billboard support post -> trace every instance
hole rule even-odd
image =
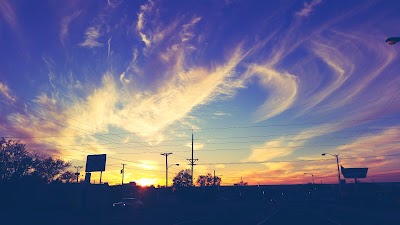
[[[98,155],[87,155],[86,165],[85,170],[86,173],[95,172],[100,172],[100,184],[102,184],[102,172],[105,171],[106,161],[106,154],[100,154]],[[89,182],[90,184],[90,181]]]

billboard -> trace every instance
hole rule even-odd
[[[85,183],[86,183],[90,184],[91,174],[92,173],[86,173],[85,176]]]
[[[341,167],[341,171],[344,177],[347,178],[366,178],[367,174],[368,168],[344,168],[342,165]]]
[[[85,172],[92,172],[101,171],[105,171],[106,158],[106,154],[100,154],[98,155],[88,155],[87,158]]]

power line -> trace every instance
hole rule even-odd
[[[333,121],[311,122],[296,123],[280,124],[258,125],[243,126],[239,126],[217,127],[211,127],[201,128],[201,130],[211,130],[232,129],[239,129],[256,128],[277,127],[293,126],[308,125],[328,124],[335,123],[360,122],[365,121],[377,120],[396,119],[400,118],[400,117],[389,117],[385,118],[364,119],[352,120],[343,120]],[[175,129],[173,130],[169,129],[167,130],[154,131],[144,132],[129,132],[119,133],[107,134],[110,135],[135,134],[148,133],[160,133],[172,131],[188,131],[193,129]],[[0,100],[1,100],[10,104],[18,105],[16,103],[10,102],[4,99],[0,98]],[[68,116],[63,115],[53,110],[50,110],[53,112],[57,114],[68,118]],[[82,122],[78,121],[77,122],[84,124],[86,124]],[[98,128],[91,126],[93,128],[98,129]],[[39,107],[43,107],[41,106],[39,105]]]
[[[260,148],[255,148],[258,150],[282,149],[306,148],[310,148],[329,147],[336,147],[345,146],[349,144],[320,144],[318,145],[299,145],[287,147],[283,146],[275,146]],[[251,148],[216,148],[214,149],[202,149],[198,151],[203,152],[208,152],[227,151],[247,151],[254,150]],[[128,155],[133,154],[131,155],[140,154],[149,154],[156,153],[160,153],[156,151],[145,151],[143,152],[125,152],[115,153],[115,155]],[[57,149],[59,150],[63,150],[78,151],[91,154],[96,154],[94,153],[85,151],[77,149],[69,148],[65,148],[63,149]],[[393,141],[390,143],[385,144],[387,145],[394,145],[398,143],[399,141]],[[187,150],[179,151],[181,150],[176,150],[172,152],[174,153],[181,152],[188,152]],[[119,159],[125,161],[132,162],[131,161],[123,159]],[[104,148],[104,150],[107,150],[111,148],[109,148]],[[103,149],[96,148],[96,150],[101,150]],[[52,151],[54,150],[52,149],[48,149]],[[125,147],[120,147],[123,148]],[[114,158],[117,159],[119,158]]]
[[[235,144],[256,143],[260,143],[267,142],[267,140],[255,140],[251,141],[239,141],[217,142],[210,142],[206,144],[208,145],[214,145]],[[359,137],[359,135],[350,136],[348,135],[346,136],[322,137],[314,137],[313,140],[318,139],[323,139],[321,140],[330,139],[342,139],[354,137]],[[170,144],[172,145],[168,145],[146,146],[136,146],[134,147],[139,147],[141,149],[149,148],[170,147],[182,146],[182,144]],[[285,141],[295,141],[310,140],[310,138],[300,138],[296,139],[285,139]],[[68,147],[81,146],[90,145],[94,145],[92,144],[82,144],[78,145],[61,145],[59,146]],[[107,147],[110,149],[126,148],[126,146],[117,146],[115,147]],[[379,136],[391,136],[400,135],[400,134],[394,133],[396,134],[382,134]],[[36,148],[45,148],[45,146],[31,146],[29,147]],[[113,144],[120,144],[118,143],[101,143],[102,145]],[[373,134],[369,135],[364,135],[364,137],[367,136],[376,136],[376,134]],[[216,139],[218,138],[213,138],[209,139],[202,139],[205,140],[209,140]],[[11,137],[4,137],[7,138],[13,138]],[[226,138],[219,138],[222,139],[228,139]],[[283,136],[281,135],[275,135],[278,136]],[[239,138],[237,137],[231,137],[234,138]],[[268,136],[264,136],[262,137],[266,137]]]
[[[191,155],[191,159],[186,159],[191,163],[188,165],[191,165],[191,185],[193,186],[194,169],[194,165],[196,165],[195,162],[199,160],[197,159],[192,158],[194,157],[194,136],[192,131],[192,143],[191,147],[192,147]]]
[[[400,90],[400,89],[397,89],[396,91],[385,104],[383,107],[373,120],[378,119],[385,111],[395,100],[399,96]],[[359,138],[363,137],[364,135],[367,131],[369,127],[368,125],[363,132],[359,135]]]
[[[267,148],[288,148],[309,147],[334,146],[340,146],[349,145],[347,144],[331,144],[327,145],[301,145],[288,147],[272,146]],[[260,141],[256,140],[258,141],[241,141],[225,142],[207,143],[207,145],[229,144],[248,143],[260,143],[267,142],[267,140]],[[181,145],[178,144],[174,145],[169,145],[147,146],[139,146],[141,148],[135,148],[138,149],[144,149],[148,148],[149,149],[154,148],[158,149],[159,147],[172,146],[183,146]],[[127,152],[129,153],[124,152],[116,153],[117,154],[139,154],[154,153],[158,153],[155,151],[151,152],[147,151],[142,151],[144,152]],[[317,138],[319,137],[312,139],[335,139],[353,137],[357,137],[355,136],[344,136],[342,137],[331,137]],[[58,145],[50,143],[48,143],[52,146],[56,146],[59,147],[68,148],[72,146],[80,146],[85,145],[85,144],[79,145]],[[108,147],[103,149],[118,149],[127,148],[127,146],[116,146],[114,147]],[[285,141],[297,141],[308,140],[310,139],[305,138],[303,139],[285,139]],[[238,150],[236,149],[214,149],[204,150],[204,149],[200,151],[204,151],[225,150]],[[48,148],[48,146],[30,146],[30,148]],[[382,134],[379,136],[392,136],[397,135],[399,134]],[[400,141],[392,141],[392,143],[396,143]],[[376,136],[371,134],[367,136]],[[86,144],[87,145],[93,145],[91,144]],[[97,150],[101,148],[96,148]],[[259,149],[261,148],[256,148]],[[245,150],[247,149],[242,149]]]
[[[257,161],[237,162],[225,162],[211,163],[207,163],[197,164],[200,165],[226,165],[235,164],[233,165],[242,164],[253,164],[268,163],[272,163],[291,162],[303,162],[322,161],[330,161],[333,159],[305,159],[303,160],[273,160]],[[353,157],[341,157],[341,159],[353,159],[368,158],[387,157],[395,157],[400,156],[400,154],[392,154],[388,155],[375,155],[371,156]]]

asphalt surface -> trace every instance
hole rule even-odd
[[[127,209],[123,210],[110,208],[106,210],[99,211],[85,212],[79,211],[75,212],[65,211],[35,211],[35,209],[25,212],[10,212],[4,211],[0,212],[2,224],[12,225],[15,224],[77,224],[88,225],[92,224],[99,225],[139,224],[148,225],[201,225],[226,224],[249,225],[291,225],[295,224],[320,225],[358,225],[399,224],[399,217],[396,209],[386,209],[372,208],[327,202],[320,203],[305,201],[285,201],[274,204],[258,201],[253,201],[235,202],[228,201],[224,202],[215,202],[199,204],[192,204],[158,205],[140,209]]]
[[[107,217],[101,222],[104,224],[145,224],[149,225],[153,224],[178,225],[232,224],[243,225],[290,225],[294,224],[321,225],[355,225],[399,224],[396,211],[379,210],[362,207],[357,207],[333,203],[314,203],[306,201],[282,202],[275,204],[268,204],[264,202],[254,201],[246,202],[219,202],[207,204],[174,206],[162,207],[155,209],[132,213],[118,212]]]

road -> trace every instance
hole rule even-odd
[[[327,225],[369,225],[386,224],[384,225],[398,224],[396,209],[391,210],[390,213],[386,208],[381,210],[355,207],[336,203],[312,203],[305,201],[288,201],[275,204],[269,204],[259,201],[234,202],[228,201],[226,202],[218,202],[198,204],[189,204],[161,205],[134,211],[126,210],[122,211],[109,209],[100,211],[85,212],[79,211],[75,212],[65,211],[36,211],[33,209],[27,212],[0,212],[1,221],[8,225],[31,224],[55,224],[62,225],[67,224],[88,225],[92,224],[97,225],[123,225],[127,224],[160,225],[203,225],[224,224],[247,225],[284,225],[288,224]]]
[[[395,210],[391,212],[368,209],[330,203],[311,203],[306,201],[284,202],[276,205],[253,201],[247,202],[232,202],[218,203],[199,205],[190,205],[174,207],[173,206],[162,208],[148,212],[132,214],[115,215],[102,222],[105,224],[128,224],[134,221],[134,224],[194,225],[223,224],[252,225],[284,225],[288,224],[327,225],[357,225],[398,224],[397,218]]]

